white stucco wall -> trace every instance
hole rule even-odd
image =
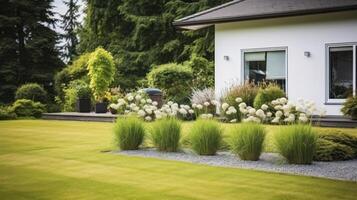
[[[287,47],[288,51],[288,56],[287,61],[288,67],[287,90],[289,99],[295,101],[300,98],[314,101],[318,107],[326,109],[328,115],[341,115],[340,111],[341,105],[325,105],[326,87],[326,44],[331,43],[357,42],[357,11],[347,11],[349,12],[334,13],[304,16],[257,20],[229,23],[215,25],[215,83],[216,93],[219,97],[225,89],[233,82],[242,82],[241,69],[241,49],[247,49],[258,48]],[[311,52],[311,57],[304,57],[305,50]],[[224,60],[224,56],[229,56],[229,60]]]

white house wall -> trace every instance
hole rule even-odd
[[[241,58],[241,51],[245,49],[281,47],[287,47],[288,51],[288,68],[287,89],[289,99],[295,101],[300,98],[314,101],[321,108],[326,110],[328,115],[341,115],[340,111],[341,105],[325,105],[326,87],[326,44],[331,43],[336,43],[357,42],[357,11],[347,11],[349,12],[334,13],[294,17],[280,18],[229,23],[215,25],[215,83],[216,93],[219,97],[232,83],[242,83],[241,67],[242,63]],[[303,56],[305,51],[312,53],[310,57]],[[224,56],[229,56],[228,60],[224,59]]]

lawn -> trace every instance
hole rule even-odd
[[[357,195],[357,183],[331,180],[317,178],[270,173],[249,170],[215,167],[147,158],[132,157],[115,155],[105,151],[113,150],[112,137],[112,123],[48,121],[38,120],[17,120],[13,121],[0,121],[0,199],[133,199],[241,199],[272,199],[276,200],[283,199],[315,199],[355,199]],[[186,133],[192,123],[184,123],[184,130]],[[357,129],[344,129],[349,132],[357,135]],[[268,126],[271,136],[275,126]],[[232,125],[225,125],[228,130]]]

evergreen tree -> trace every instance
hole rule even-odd
[[[55,23],[51,9],[52,0],[1,0],[0,15],[0,101],[7,103],[13,100],[15,90],[18,86],[28,82],[36,82],[42,85],[51,92],[52,88],[51,84],[53,80],[53,75],[55,71],[61,67],[63,63],[58,56],[58,50],[55,46],[59,35],[49,27]]]
[[[62,36],[65,42],[63,48],[63,58],[67,61],[71,62],[74,57],[78,55],[76,49],[78,42],[77,31],[80,27],[80,22],[78,21],[79,15],[80,17],[79,10],[80,6],[78,4],[78,0],[68,0],[63,2],[68,8],[68,9],[64,15],[61,15],[62,21],[61,19],[62,24],[61,28],[64,30],[64,34]]]
[[[133,88],[139,84],[150,70],[152,66],[172,62],[177,62],[181,63],[189,59],[192,54],[206,58],[213,62],[214,52],[214,31],[213,27],[197,31],[184,31],[178,30],[171,24],[174,20],[217,5],[230,0],[218,0],[214,1],[208,0],[109,0],[105,1],[97,0],[88,0],[84,28],[80,35],[81,42],[80,49],[83,52],[89,52],[94,50],[98,46],[102,46],[113,54],[117,67],[117,73],[115,83],[124,88]]]

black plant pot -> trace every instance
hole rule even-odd
[[[117,110],[110,107],[109,108],[109,112],[110,110],[111,114],[117,114]]]
[[[77,102],[77,112],[83,113],[86,112],[90,112],[91,110],[91,99],[78,99]]]
[[[96,103],[95,108],[95,113],[106,113],[107,111],[107,109],[108,103],[104,102],[102,103]]]

